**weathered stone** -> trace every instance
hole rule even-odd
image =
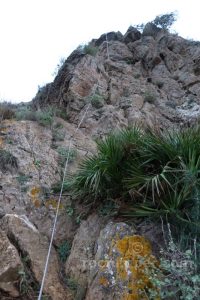
[[[42,278],[47,254],[49,245],[47,238],[43,235],[41,235],[34,225],[29,221],[27,217],[23,216],[12,215],[6,214],[1,221],[1,227],[6,231],[8,236],[16,243],[22,253],[25,253],[28,257],[30,261],[31,269],[37,281],[41,283]],[[48,270],[44,286],[44,293],[48,294],[52,299],[58,300],[71,299],[71,295],[68,291],[64,289],[60,282],[59,277],[59,266],[57,256],[54,247],[52,249],[48,267]]]
[[[123,41],[123,34],[122,36],[121,32],[117,31],[119,32],[111,32],[107,33],[107,40],[108,42],[113,41]],[[104,35],[101,35],[99,39],[95,40],[95,46],[100,46],[105,40],[106,42],[106,34],[102,34]]]
[[[135,42],[135,41],[140,39],[141,38],[141,34],[137,29],[132,26],[130,26],[124,36],[124,42],[126,43]]]
[[[95,265],[91,268],[90,277],[90,284],[85,299],[90,300],[95,299],[100,300],[107,299],[111,300],[116,299],[120,299],[120,300],[138,296],[140,292],[137,284],[140,282],[141,291],[146,284],[148,280],[150,281],[140,269],[141,269],[139,261],[143,256],[144,262],[148,264],[150,259],[153,265],[154,259],[151,254],[151,247],[149,242],[144,237],[136,235],[133,229],[125,223],[109,223],[101,232],[97,242],[97,251],[95,257]]]
[[[20,274],[19,272],[23,267],[17,250],[10,242],[6,235],[6,233],[0,230],[0,289],[6,292],[12,297],[17,297],[19,296],[19,292],[16,288],[14,284],[19,281]]]
[[[156,37],[156,35],[162,30],[159,28],[154,24],[150,22],[146,24],[143,30],[143,31],[142,35],[145,36],[151,36]]]
[[[72,247],[70,255],[66,263],[65,269],[68,276],[74,279],[79,282],[82,286],[87,285],[88,277],[90,270],[92,264],[93,266],[94,260],[95,245],[98,237],[103,224],[101,218],[96,215],[91,215],[87,220],[82,222],[74,238]]]

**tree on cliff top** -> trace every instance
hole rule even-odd
[[[164,29],[168,29],[173,25],[177,18],[177,16],[176,12],[172,12],[167,14],[156,16],[156,17],[153,21],[152,23],[159,27]]]

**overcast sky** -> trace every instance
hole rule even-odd
[[[131,0],[70,0],[0,0],[0,99],[9,100],[13,102],[30,101],[36,93],[39,85],[41,86],[53,80],[53,73],[61,57],[67,57],[78,45],[86,43],[93,38],[97,38],[103,33],[111,31],[120,31],[124,34],[129,26],[134,24],[145,23],[154,19],[156,15],[163,14],[174,11],[178,11],[178,20],[173,28],[182,36],[196,40],[200,40],[200,35],[199,0],[141,0],[137,1]]]

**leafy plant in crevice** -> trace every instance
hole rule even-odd
[[[58,250],[59,257],[61,261],[62,262],[64,263],[67,259],[68,255],[69,256],[71,249],[71,244],[70,242],[66,240],[66,241],[63,242],[59,245]]]
[[[83,50],[84,54],[87,54],[92,56],[96,56],[96,55],[98,51],[98,47],[93,46],[90,44],[83,46]]]
[[[134,144],[139,143],[139,139],[141,134],[138,128],[133,128],[133,129],[121,131],[121,132],[109,135],[103,140],[97,140],[97,154],[87,158],[80,164],[79,169],[76,175],[71,178],[71,186],[75,195],[79,197],[80,196],[88,197],[94,199],[100,198],[101,199],[114,198],[122,196],[124,190],[124,186],[123,179],[126,172],[126,168],[125,164],[127,159],[132,156],[136,145]]]
[[[15,171],[18,167],[18,163],[17,159],[13,154],[6,150],[2,149],[0,149],[0,170],[4,172],[5,171],[9,171],[7,170],[15,169]]]
[[[104,98],[103,96],[98,94],[99,93],[95,93],[93,96],[89,97],[89,99],[91,102],[92,106],[96,108],[97,109],[102,108],[104,105]]]

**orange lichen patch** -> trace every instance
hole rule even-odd
[[[31,196],[35,197],[35,196],[39,194],[41,190],[39,187],[33,187],[30,192]]]
[[[109,286],[109,282],[107,278],[103,277],[100,277],[99,280],[99,284],[104,286],[107,287]]]
[[[34,187],[30,190],[29,194],[33,203],[36,208],[39,208],[41,205],[41,201],[39,199],[39,195],[41,191],[41,188],[39,187],[35,187],[37,186]]]
[[[109,263],[105,260],[101,260],[100,262],[99,260],[99,266],[102,270],[106,268],[107,267],[107,263]]]
[[[148,273],[148,269],[158,268],[158,262],[154,256],[152,255],[151,246],[150,244],[144,237],[135,235],[136,236],[127,236],[120,240],[116,240],[116,246],[120,254],[117,258],[116,264],[117,274],[117,280],[126,282],[125,286],[126,286],[129,292],[125,292],[122,298],[124,300],[133,300],[148,299],[144,291],[149,288],[155,289],[149,277]],[[158,295],[157,300],[160,299]]]
[[[51,207],[55,209],[56,209],[58,204],[57,200],[53,199],[50,199],[45,202],[45,206],[48,208]],[[59,209],[63,209],[63,206],[60,202]]]
[[[34,198],[33,203],[36,208],[39,208],[41,205],[41,201],[39,199],[35,199]]]
[[[152,253],[150,244],[144,237],[136,235],[132,236],[127,236],[120,240],[116,241],[116,244],[117,248],[122,255],[125,256],[142,255],[140,256],[149,255]]]

